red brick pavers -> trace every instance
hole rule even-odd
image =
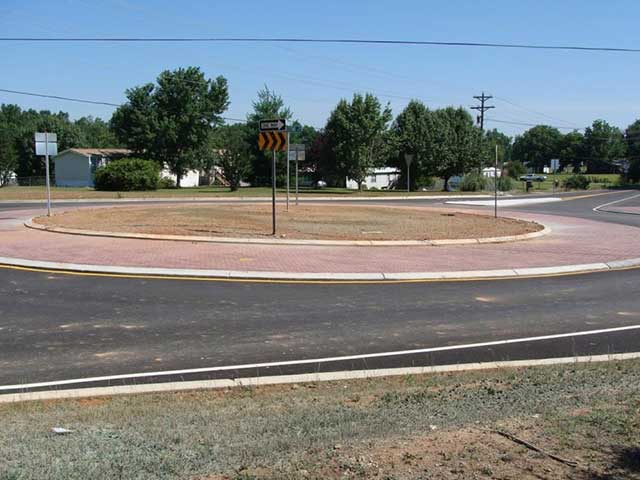
[[[0,257],[82,264],[137,267],[152,267],[273,272],[346,273],[366,273],[429,272],[506,269],[556,266],[613,261],[640,257],[640,229],[634,227],[559,216],[517,212],[503,212],[504,215],[541,222],[552,228],[552,234],[537,239],[503,244],[403,247],[338,247],[215,244],[92,237],[45,232],[22,227],[21,222],[33,216],[41,214],[42,210],[0,211]]]

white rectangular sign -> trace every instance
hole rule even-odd
[[[551,163],[550,167],[552,172],[558,170],[560,165],[560,160],[558,159],[551,159]]]
[[[57,141],[57,134],[55,133],[42,133],[38,132],[36,133],[35,134],[35,142],[42,142],[44,143],[46,141],[56,143]]]
[[[36,155],[41,155],[43,156],[47,154],[52,156],[58,154],[57,145],[57,133],[46,133],[36,132],[35,135],[35,149]]]
[[[36,155],[41,155],[43,156],[47,154],[51,156],[54,156],[58,154],[57,143],[51,143],[45,144],[45,142],[36,142],[35,147]],[[48,152],[45,151],[48,150]]]

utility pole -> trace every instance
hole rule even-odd
[[[483,138],[484,126],[484,113],[489,110],[495,108],[495,106],[489,105],[485,105],[486,101],[493,98],[491,95],[485,95],[483,91],[480,96],[474,96],[473,98],[480,101],[480,105],[469,107],[473,110],[477,110],[481,113],[477,116],[477,121],[480,125],[482,139]],[[480,152],[480,159],[479,174],[482,175],[482,156],[482,145],[481,143]]]
[[[493,98],[491,95],[485,95],[483,91],[481,96],[474,96],[473,98],[480,101],[480,106],[472,106],[471,109],[480,111],[480,113],[477,117],[477,121],[480,125],[481,131],[484,131],[484,115],[485,111],[495,108],[495,106],[485,105],[486,101]]]

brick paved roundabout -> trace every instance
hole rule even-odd
[[[258,278],[388,280],[509,276],[599,270],[635,265],[640,257],[640,245],[636,227],[563,216],[517,211],[503,211],[501,215],[541,223],[552,230],[548,235],[523,241],[487,244],[392,246],[367,246],[269,245],[234,243],[209,243],[98,237],[49,232],[25,228],[24,222],[42,213],[41,208],[27,208],[0,212],[0,263],[63,269],[147,274]]]

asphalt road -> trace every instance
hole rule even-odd
[[[457,282],[366,284],[297,284],[178,280],[154,280],[42,273],[0,268],[0,386],[89,377],[317,358],[407,350],[640,325],[640,269],[546,278]],[[540,358],[640,351],[640,330],[634,330],[453,350],[444,352],[394,355],[381,358],[317,363],[277,368],[230,369],[222,372],[204,372],[80,384],[80,386],[302,372]],[[592,207],[630,195],[624,192],[520,208],[640,226],[640,216],[593,212]]]

